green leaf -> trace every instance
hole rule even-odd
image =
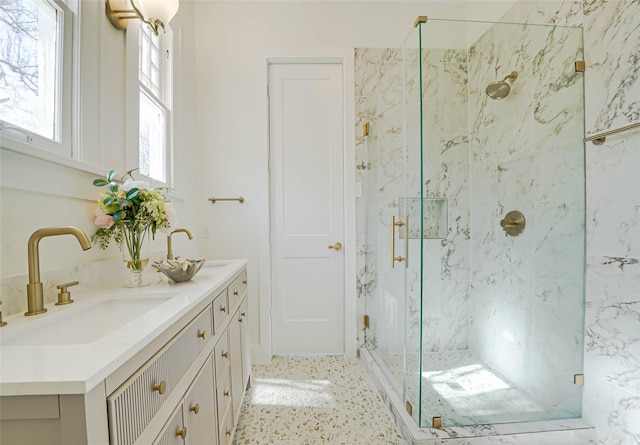
[[[110,182],[108,186],[109,190],[114,193],[118,191],[118,184],[114,182]]]
[[[130,200],[138,196],[139,192],[139,189],[137,188],[131,188],[126,194],[126,199],[129,200]]]
[[[109,206],[114,203],[114,198],[109,196],[108,196],[104,198],[102,202],[104,206]]]
[[[116,221],[120,220],[124,213],[124,210],[117,210],[113,215],[114,220]]]
[[[116,174],[116,170],[110,170],[108,173],[106,178],[108,182],[111,182],[115,176]]]
[[[93,185],[97,187],[101,187],[107,185],[108,182],[104,179],[98,178],[93,181]]]

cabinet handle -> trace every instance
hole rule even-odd
[[[243,317],[246,316],[246,312],[241,312],[241,314]]]
[[[246,279],[241,282],[245,285],[247,284],[247,280]]]
[[[202,331],[198,331],[198,332],[197,336],[203,339],[207,339],[206,338],[207,333],[206,330]]]
[[[236,290],[234,290],[233,293],[234,296],[238,296],[239,292]]]
[[[220,311],[222,312],[226,312],[226,306],[220,306]]]
[[[183,429],[178,429],[176,432],[176,436],[180,436],[183,439],[185,439],[187,434],[187,428],[185,427],[181,428]]]
[[[223,351],[221,354],[222,357],[226,358],[228,357],[228,353]]]
[[[190,407],[189,410],[193,412],[197,415],[199,412],[199,404],[196,403],[196,404]]]
[[[227,436],[231,436],[232,432],[232,430],[227,429],[225,432],[225,433]]]
[[[227,390],[223,392],[223,395],[227,397],[229,397],[230,392],[228,391],[230,390]]]
[[[243,318],[241,316],[238,320],[239,323],[242,323],[243,322]]]
[[[153,388],[154,391],[158,391],[161,395],[165,393],[166,391],[166,383],[163,379],[159,384],[154,385]]]

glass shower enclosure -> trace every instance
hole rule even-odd
[[[364,343],[420,427],[459,426],[581,417],[584,325],[585,199],[583,73],[576,71],[576,61],[582,60],[582,29],[571,27],[459,21],[419,18],[401,48],[392,54],[364,107],[368,130],[365,140],[368,166],[365,178],[366,224],[366,311],[369,321]]]

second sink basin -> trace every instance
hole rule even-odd
[[[91,306],[73,308],[53,314],[48,315],[49,319],[37,320],[42,322],[28,330],[29,326],[21,326],[20,332],[10,333],[2,338],[2,344],[7,346],[16,345],[65,345],[93,343],[103,338],[178,294],[159,293],[161,294],[150,294],[143,297],[113,297]]]

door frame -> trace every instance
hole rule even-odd
[[[264,99],[263,104],[264,119],[256,130],[263,135],[260,139],[265,142],[259,153],[257,178],[262,187],[263,195],[260,201],[264,205],[259,209],[260,221],[265,222],[259,230],[259,283],[260,295],[259,344],[252,347],[252,358],[259,363],[268,363],[272,358],[271,319],[272,289],[271,246],[271,180],[270,176],[269,99],[267,92],[269,64],[298,63],[333,63],[342,65],[343,87],[343,141],[344,151],[343,156],[344,256],[344,344],[345,357],[352,358],[357,357],[356,280],[356,213],[355,190],[355,97],[354,70],[354,47],[339,47],[277,48],[259,49],[257,64],[261,79],[259,90]]]

